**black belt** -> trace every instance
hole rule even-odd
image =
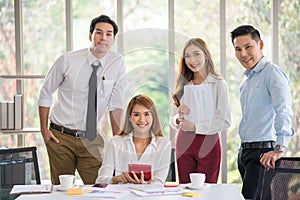
[[[85,137],[85,132],[77,130],[69,129],[59,125],[52,123],[50,123],[50,127],[62,133],[63,133],[73,136],[77,138],[80,138]]]
[[[263,141],[259,142],[246,142],[241,144],[241,146],[243,149],[256,148],[274,148],[275,144],[275,142],[273,141]]]

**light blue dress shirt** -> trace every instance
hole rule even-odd
[[[273,140],[277,144],[287,147],[291,136],[295,133],[291,127],[292,113],[292,100],[290,90],[289,80],[285,72],[276,65],[268,61],[266,57],[263,57],[258,63],[255,68],[250,71],[246,70],[244,73],[245,77],[240,88],[240,98],[242,109],[242,118],[239,127],[239,133],[242,143],[247,142],[268,141]]]

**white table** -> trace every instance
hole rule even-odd
[[[198,199],[207,200],[225,199],[236,200],[244,200],[242,195],[238,188],[235,184],[210,184],[209,186],[199,190],[193,190],[185,189],[183,190],[189,192],[198,193],[202,195],[197,197],[192,198],[194,200]],[[125,199],[136,200],[140,199],[145,200],[176,200],[184,199],[186,200],[191,199],[190,197],[186,197],[179,195],[158,196],[148,197],[140,197],[131,192],[129,188],[130,186],[134,187],[140,185],[117,184],[119,185],[109,185],[106,189],[113,190],[123,191],[127,193],[116,199]],[[17,200],[54,200],[52,199],[61,200],[72,200],[99,199],[103,199],[107,200],[107,198],[88,198],[85,196],[68,196],[66,192],[58,191],[54,190],[51,194],[25,194],[18,197]]]

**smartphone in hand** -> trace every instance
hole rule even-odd
[[[128,164],[128,171],[130,176],[134,179],[134,177],[132,171],[135,173],[139,180],[141,177],[141,171],[143,171],[144,175],[144,179],[145,181],[149,181],[151,179],[152,175],[152,170],[151,172],[152,168],[151,165],[143,164]]]
[[[109,185],[107,184],[105,184],[97,183],[93,185],[93,187],[104,188],[105,188]]]

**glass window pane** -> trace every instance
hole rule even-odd
[[[39,74],[45,74],[51,66],[53,62],[57,55],[65,51],[66,51],[66,42],[65,9],[65,0],[40,0],[38,1],[23,1],[23,23],[24,59],[24,75]]]
[[[297,144],[299,140],[299,136],[300,128],[299,124],[300,122],[300,82],[299,78],[300,74],[300,26],[299,22],[300,10],[300,0],[281,0],[279,6],[279,66],[287,72],[290,79],[291,89],[293,101],[293,109],[294,113],[292,126],[295,131],[295,135],[291,139],[289,145],[289,149],[292,156],[300,156],[299,146],[293,144]]]
[[[24,109],[24,128],[35,128],[40,127],[39,119],[38,106],[38,101],[40,90],[40,88],[43,82],[43,79],[25,79],[24,82],[24,102],[25,100]]]
[[[17,147],[17,139],[18,135],[16,134],[1,134],[0,137],[0,147],[4,147],[13,148]]]
[[[15,48],[15,33],[14,6],[10,0],[0,1],[0,25],[1,23],[0,30],[0,75],[16,75]],[[0,78],[0,101],[9,101],[13,100],[13,96],[16,92],[16,81],[9,79],[4,79]]]
[[[219,40],[220,36],[220,28],[219,1],[201,0],[203,1],[195,0],[186,1],[184,0],[176,0],[175,3],[175,32],[183,38],[185,38],[184,42],[180,38],[176,38],[176,51],[180,52],[180,56],[182,54],[182,50],[185,43],[188,39],[193,38],[200,38],[204,40],[207,44],[211,52],[217,71],[220,71],[219,60],[220,62],[220,44]]]
[[[126,62],[128,79],[127,102],[134,95],[142,93],[148,95],[154,102],[159,111],[159,117],[163,127],[163,131],[166,136],[169,136],[169,115],[168,111],[170,102],[168,96],[169,89],[168,84],[168,6],[167,1],[154,0],[152,1],[139,1],[123,0],[123,8],[124,32],[122,36],[124,40],[123,52]]]
[[[75,50],[83,48],[88,48],[90,45],[89,37],[89,33],[90,23],[92,19],[98,16],[103,14],[108,16],[114,20],[117,24],[116,10],[117,10],[116,4],[117,6],[116,0],[105,1],[93,0],[89,0],[88,3],[84,0],[74,0],[72,1],[73,7],[72,11],[73,13],[73,49]]]
[[[234,1],[226,2],[227,18],[227,23],[228,37],[230,37],[230,32],[235,28],[240,25],[247,24],[253,25],[255,27],[260,31],[261,37],[264,42],[264,50],[263,48],[264,55],[271,59],[271,48],[272,44],[271,38],[272,34],[271,19],[271,4],[269,0],[263,0],[259,1],[253,0],[244,0],[240,1]],[[232,46],[231,41],[228,47],[231,48]],[[235,12],[228,12],[232,10]]]
[[[168,1],[155,0],[149,1],[140,1],[124,0],[123,3],[123,12],[124,28],[124,32],[140,29],[146,28],[150,28],[167,29],[168,27]]]

